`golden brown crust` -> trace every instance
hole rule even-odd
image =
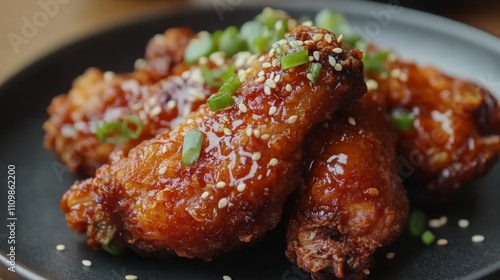
[[[351,108],[334,114],[331,119],[309,134],[306,142],[305,185],[299,192],[298,206],[289,226],[287,240],[288,247],[286,255],[302,269],[311,272],[314,279],[330,279],[332,275],[344,279],[361,279],[365,277],[364,271],[372,266],[372,256],[376,249],[391,242],[402,232],[408,212],[408,203],[405,191],[397,174],[395,150],[395,135],[385,112],[382,97],[374,93],[366,95]]]
[[[307,65],[302,65],[290,70],[281,70],[279,65],[271,66],[274,58],[264,55],[262,60],[248,71],[247,79],[234,96],[236,104],[224,110],[210,112],[204,104],[178,127],[169,133],[164,133],[133,148],[127,155],[118,156],[112,164],[107,164],[98,169],[92,183],[92,191],[97,195],[91,216],[79,219],[87,224],[89,244],[96,246],[103,241],[103,236],[114,234],[114,242],[125,242],[137,250],[148,253],[175,252],[178,256],[209,259],[222,253],[236,249],[261,237],[278,223],[286,197],[294,190],[299,173],[297,169],[301,162],[301,144],[304,136],[312,126],[325,119],[342,103],[359,98],[366,91],[360,52],[343,50],[342,54],[334,54],[343,66],[341,71],[335,70],[329,63],[329,57],[335,47],[339,47],[335,40],[331,44],[323,40],[313,43],[313,37],[317,34],[325,35],[328,31],[301,26],[295,29],[290,36],[302,41],[310,53],[319,51],[323,68],[317,83],[311,83],[306,77],[308,70]],[[195,129],[204,134],[201,156],[192,166],[184,166],[181,161],[183,139],[186,132]],[[61,202],[70,226],[81,223],[72,221],[72,209],[77,205],[71,205],[70,199],[80,187],[74,186],[63,198]],[[277,81],[270,94],[265,93],[265,83],[256,81],[261,70],[267,78],[274,76]],[[291,91],[286,90],[288,83],[292,87]],[[247,110],[242,110],[240,104],[244,104]]]

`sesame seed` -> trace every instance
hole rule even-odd
[[[287,41],[284,39],[282,39],[278,41],[278,44],[281,46],[283,46],[287,44]]]
[[[275,83],[279,83],[279,82],[281,79],[281,75],[279,74],[274,77],[274,81]]]
[[[105,73],[104,71],[103,77],[106,82],[110,82],[113,78],[115,76],[114,72],[110,71],[106,71]]]
[[[232,135],[232,133],[230,129],[228,128],[224,128],[223,130],[224,134],[228,136],[231,135]]]
[[[297,115],[293,115],[289,117],[287,121],[289,124],[294,124],[297,120],[298,116],[297,118]]]
[[[204,65],[208,63],[208,58],[204,56],[199,58],[199,63],[200,65]]]
[[[392,69],[390,72],[390,76],[393,77],[398,78],[401,73],[401,70],[398,68],[394,68],[396,69]]]
[[[337,38],[337,42],[340,43],[341,42],[343,38],[343,34],[340,34]]]
[[[268,57],[273,57],[275,53],[275,49],[273,48],[272,47],[268,54],[270,56]]]
[[[309,61],[313,61],[314,59],[314,57],[313,56],[309,56],[308,59]]]
[[[244,113],[246,113],[248,110],[245,104],[241,103],[238,105],[239,110]]]
[[[267,79],[265,83],[265,84],[271,88],[276,88],[276,82],[275,84],[274,80],[270,79]]]
[[[343,49],[339,47],[337,47],[335,48],[331,51],[337,54],[341,54],[343,51]]]
[[[330,34],[326,34],[324,37],[324,39],[328,42],[326,43],[331,43],[332,39],[332,36]]]
[[[274,115],[276,113],[277,109],[277,107],[275,106],[271,106],[268,112],[269,115]]]
[[[194,120],[192,119],[188,119],[187,122],[187,124],[193,124],[194,122]]]
[[[314,51],[313,55],[315,60],[319,61],[320,57],[320,55],[319,51]]]
[[[88,260],[82,260],[82,264],[87,267],[88,267],[92,266],[92,262]]]
[[[376,81],[372,79],[368,79],[366,82],[367,88],[369,91],[376,90],[378,89],[378,85],[377,81]]]
[[[276,158],[272,158],[269,162],[270,165],[272,166],[276,166],[278,164],[278,160]]]
[[[428,226],[432,228],[438,228],[442,226],[441,221],[438,219],[432,219],[428,221]]]
[[[276,52],[276,54],[281,55],[282,52],[281,49],[277,49]]]
[[[136,280],[139,278],[135,275],[126,275],[125,278],[127,280]]]
[[[353,125],[354,127],[356,124],[355,119],[351,117],[349,117],[348,120],[349,124]]]
[[[209,192],[208,191],[204,191],[201,196],[202,199],[204,199],[208,198],[209,194]]]
[[[342,65],[338,63],[336,65],[335,63],[334,69],[337,71],[341,71],[342,69]]]
[[[448,244],[448,240],[444,239],[438,239],[436,243],[438,246],[446,246]]]
[[[258,59],[259,62],[263,62],[265,58],[263,57],[265,56],[260,56]]]
[[[256,129],[252,131],[254,132],[253,133],[255,137],[260,137],[260,130]]]
[[[160,114],[162,110],[160,106],[157,106],[151,110],[150,114],[151,116],[155,116]]]
[[[266,95],[271,95],[271,88],[270,87],[266,85],[264,88],[264,91]]]
[[[310,21],[306,21],[302,23],[302,25],[312,27],[313,25],[312,21],[308,20]]]
[[[314,80],[314,78],[311,73],[308,73],[306,76],[309,80],[313,82]]]
[[[246,134],[248,137],[252,136],[252,128],[250,127],[249,126],[246,130]]]
[[[486,238],[482,235],[473,235],[471,239],[473,241],[471,242],[478,243],[483,242],[485,239]]]
[[[315,34],[313,37],[313,41],[315,42],[319,41],[323,38],[323,34],[319,33]]]
[[[465,219],[460,219],[458,222],[458,226],[461,228],[467,228],[469,225],[469,221]]]
[[[305,43],[303,44],[310,45],[314,44],[314,41],[311,40],[307,40],[303,42]]]
[[[439,220],[442,226],[445,226],[447,224],[448,218],[445,216],[441,216]]]
[[[255,160],[255,161],[260,159],[261,158],[261,154],[260,152],[256,152],[252,155],[252,159]]]
[[[280,65],[280,61],[277,59],[273,59],[272,62],[272,66],[275,67],[279,66]]]
[[[242,183],[241,183],[237,186],[237,190],[240,192],[243,192],[246,188],[246,184]]]
[[[261,70],[260,72],[259,70],[258,76],[260,77],[261,76],[265,76],[265,71]]]
[[[223,208],[227,207],[228,203],[228,199],[227,198],[223,198],[221,199],[220,199],[218,203],[218,207],[219,209],[223,209]]]
[[[291,92],[292,90],[292,86],[289,84],[287,84],[285,88],[287,90],[285,91]]]
[[[270,135],[268,134],[263,134],[260,138],[263,140],[268,140],[270,137]]]
[[[393,259],[395,257],[395,253],[393,252],[389,252],[386,254],[386,258],[389,259]]]
[[[364,269],[362,270],[365,275],[369,275],[370,274],[370,270],[368,269]]]
[[[271,63],[267,62],[264,62],[262,65],[262,67],[266,69],[271,67],[272,66]]]
[[[274,71],[273,73],[272,71],[270,75],[269,74],[269,79],[274,79],[275,75]]]
[[[335,66],[336,64],[337,63],[335,58],[330,56],[329,58],[329,62],[331,66]]]
[[[140,58],[136,60],[134,64],[134,67],[136,70],[143,69],[146,67],[146,63],[144,59]]]
[[[164,39],[164,35],[162,34],[156,34],[155,36],[154,34],[153,41],[156,43],[162,43],[162,42]]]
[[[160,174],[161,175],[165,174],[167,170],[167,166],[164,166],[162,167],[158,170],[159,175]]]
[[[56,246],[56,250],[59,251],[64,251],[66,249],[65,245],[61,244],[59,244]]]
[[[230,276],[226,275],[224,275],[223,278],[223,280],[232,280],[232,278]]]
[[[261,83],[265,81],[265,77],[263,76],[258,77],[255,81],[257,83]]]
[[[226,185],[226,183],[222,181],[221,181],[217,183],[216,186],[218,188],[224,188]]]
[[[301,40],[296,40],[297,44],[300,46],[301,46],[305,43]]]
[[[223,116],[223,120],[226,122],[229,122],[229,118],[227,116]]]
[[[175,108],[177,104],[176,105],[176,100],[173,99],[167,102],[167,109],[171,110]]]

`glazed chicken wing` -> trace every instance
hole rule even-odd
[[[378,91],[382,93],[387,97],[389,109],[393,115],[403,110],[414,119],[412,127],[399,131],[399,148],[400,174],[404,179],[408,178],[432,192],[447,193],[457,189],[463,184],[477,178],[488,171],[500,152],[500,108],[498,103],[492,95],[485,89],[472,83],[445,75],[433,67],[420,67],[412,63],[394,61],[389,64],[389,78],[382,75],[371,75],[378,84]]]
[[[286,254],[290,260],[306,271],[311,272],[314,279],[332,279],[332,274],[343,279],[363,279],[372,265],[372,256],[376,249],[391,242],[402,232],[408,213],[408,202],[405,191],[397,173],[395,149],[395,134],[388,117],[385,112],[383,97],[373,92],[366,95],[351,108],[334,114],[333,118],[312,132],[306,140],[305,173],[305,185],[298,192],[298,205],[289,225],[287,237],[288,246]]]
[[[281,46],[283,51],[290,53],[306,50],[311,56],[316,52],[322,69],[316,82],[310,80],[308,63],[284,70],[280,66],[279,57],[265,54],[247,73],[246,79],[233,96],[234,105],[214,112],[203,105],[172,131],[143,142],[131,150],[128,155],[116,156],[111,164],[107,164],[98,169],[94,178],[83,182],[78,182],[64,195],[61,204],[71,229],[80,231],[86,229],[90,246],[98,247],[108,244],[126,245],[146,254],[174,253],[184,257],[210,259],[222,253],[233,250],[260,238],[279,222],[284,202],[297,184],[301,162],[301,145],[304,137],[311,127],[327,118],[338,107],[361,96],[366,90],[360,51],[346,51],[333,34],[321,29],[299,26],[291,32]],[[191,165],[182,164],[183,142],[189,131],[201,135],[201,150],[196,161]],[[300,41],[304,44],[288,44],[288,40]]]

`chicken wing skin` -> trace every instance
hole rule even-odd
[[[405,130],[399,132],[400,175],[405,179],[409,178],[414,182],[432,192],[446,194],[456,190],[465,183],[475,179],[486,173],[496,160],[500,150],[500,108],[497,101],[490,92],[481,87],[470,82],[448,76],[433,67],[420,67],[414,64],[400,61],[394,61],[389,64],[389,77],[374,74],[374,78],[378,83],[378,91],[387,96],[389,110],[393,113],[403,110],[414,116],[413,129]]]
[[[322,29],[300,26],[291,31],[287,39],[303,41],[303,46],[295,45],[308,51],[310,55],[317,50],[323,70],[314,84],[307,78],[308,70],[307,63],[287,70],[282,70],[276,57],[264,55],[254,67],[250,68],[241,88],[233,96],[235,105],[212,113],[203,105],[172,131],[143,142],[129,152],[128,156],[122,156],[98,169],[94,178],[84,182],[77,182],[63,197],[61,205],[71,229],[78,230],[87,229],[88,243],[96,248],[103,244],[126,244],[138,251],[155,255],[172,252],[184,257],[210,259],[222,253],[234,250],[260,238],[279,222],[285,200],[295,188],[300,173],[302,140],[311,127],[327,118],[336,108],[349,101],[355,100],[366,92],[360,51],[346,51],[333,34]],[[199,130],[203,136],[201,152],[196,162],[188,167],[181,162],[184,135],[191,130]],[[85,188],[89,188],[96,196],[92,207],[85,210]],[[343,69],[330,64],[330,57],[336,59]],[[334,40],[317,39],[327,34]],[[284,51],[293,52],[293,48],[282,46]],[[342,53],[332,52],[337,47],[342,48]],[[262,73],[266,81],[260,80]]]
[[[332,274],[341,279],[362,279],[372,265],[372,256],[376,249],[391,242],[402,232],[408,213],[408,202],[405,191],[397,173],[395,149],[395,134],[385,110],[383,96],[371,91],[351,108],[339,112],[331,119],[315,130],[306,138],[305,175],[305,185],[298,192],[298,206],[290,222],[287,235],[287,257],[302,269],[311,273],[314,279],[332,279]]]

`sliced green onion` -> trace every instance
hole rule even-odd
[[[309,68],[308,70],[312,77],[312,82],[315,83],[319,77],[322,69],[322,65],[320,63],[314,62],[316,63],[310,63]]]
[[[414,236],[419,236],[424,232],[426,225],[426,218],[425,213],[419,210],[415,210],[411,212],[409,219],[409,225],[408,223],[410,233]]]
[[[233,74],[221,87],[218,92],[210,97],[207,101],[208,106],[211,111],[215,111],[223,109],[232,106],[234,103],[232,96],[241,86],[241,82],[236,75]]]
[[[141,135],[143,128],[142,120],[139,117],[131,115],[127,115],[122,122],[106,122],[98,124],[96,130],[96,137],[99,142],[114,144],[122,144],[126,142],[130,139],[137,139]],[[132,122],[135,126],[135,130],[131,132],[129,125]]]
[[[427,230],[421,235],[421,239],[424,244],[429,246],[429,245],[433,244],[435,240],[435,236],[434,235],[431,231]]]
[[[411,114],[407,112],[403,111],[397,111],[393,112],[392,117],[393,123],[397,130],[401,132],[405,132],[413,130],[415,117]]]
[[[218,87],[219,87],[228,79],[235,73],[235,68],[233,64],[231,64],[229,68],[225,69],[208,69],[208,67],[204,66],[201,67],[201,74],[203,78],[205,83],[211,86]]]
[[[113,255],[118,256],[125,254],[127,250],[125,249],[127,248],[120,247],[115,245],[111,243],[110,243],[106,245],[101,245],[102,249],[109,253]]]
[[[246,41],[239,33],[238,28],[234,27],[235,26],[230,26],[224,31],[220,37],[219,45],[219,49],[224,52],[229,56],[232,56],[238,52],[247,50],[248,46]]]
[[[269,48],[270,43],[272,40],[273,39],[269,36],[263,36],[256,38],[252,43],[252,45],[254,52],[258,54],[262,54],[266,52]]]
[[[288,30],[288,19],[283,19],[285,20],[281,20],[281,26],[276,35],[275,41],[277,41],[284,37],[286,33]]]
[[[220,40],[221,37],[224,32],[224,30],[218,30],[214,31],[211,35],[212,39],[213,40],[215,45],[217,49],[219,48]]]
[[[216,45],[214,40],[212,36],[206,35],[202,35],[202,36],[191,40],[186,49],[184,55],[185,61],[188,63],[196,63],[202,57],[207,56],[216,51]]]
[[[124,118],[123,125],[123,133],[125,137],[133,139],[137,139],[141,134],[143,129],[143,125],[142,120],[138,117],[134,115],[128,115]],[[136,126],[135,131],[131,131],[128,123],[132,123]]]
[[[302,50],[297,52],[290,54],[281,57],[281,68],[284,70],[308,63],[309,61],[308,51],[306,50]]]
[[[240,29],[240,34],[242,38],[245,38],[250,49],[253,53],[260,53],[255,46],[254,43],[257,38],[264,36],[265,31],[266,32],[265,27],[263,24],[257,21],[249,21],[242,25]]]
[[[323,9],[316,15],[315,20],[315,26],[317,27],[326,29],[338,35],[343,34],[349,33],[353,32],[350,29],[344,16],[338,13],[335,13],[327,9]]]
[[[365,53],[362,60],[364,65],[364,70],[367,72],[371,72],[380,73],[388,71],[384,65],[387,60],[390,53],[389,51],[377,51],[379,52],[371,53]]]
[[[203,138],[203,134],[197,130],[191,130],[187,131],[184,137],[182,155],[182,163],[187,166],[191,165],[198,160],[201,152]]]

